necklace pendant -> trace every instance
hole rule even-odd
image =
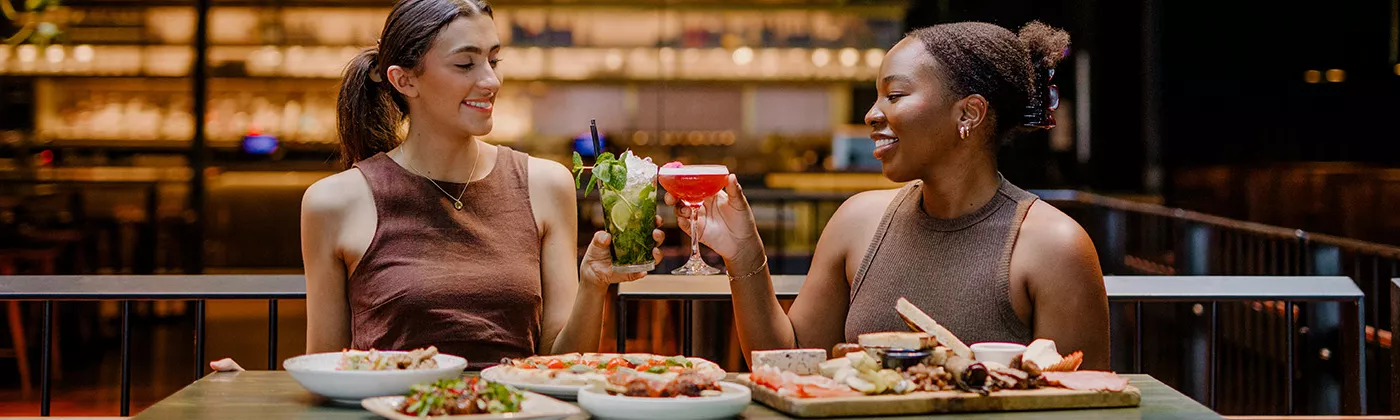
[[[463,203],[460,201],[454,201],[453,207],[457,210],[459,211],[463,209]]]

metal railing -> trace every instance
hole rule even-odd
[[[1276,378],[1285,384],[1305,377],[1311,381],[1300,396],[1282,391],[1268,381],[1244,382],[1226,388],[1221,411],[1291,414],[1301,411],[1316,413],[1387,413],[1398,408],[1391,405],[1393,364],[1386,355],[1392,347],[1390,331],[1383,329],[1390,316],[1388,280],[1400,274],[1400,247],[1396,247],[1231,219],[1185,210],[1074,191],[1055,190],[1032,191],[1076,219],[1093,237],[1105,274],[1315,276],[1348,275],[1366,295],[1363,316],[1367,359],[1365,371],[1349,371],[1334,359],[1328,343],[1354,321],[1326,315],[1335,312],[1329,303],[1319,303],[1307,309],[1271,301],[1247,302],[1221,308],[1226,357],[1236,361],[1227,365],[1240,378]],[[1177,315],[1185,309],[1179,306],[1158,308],[1155,317],[1164,322],[1180,322],[1190,318]],[[1344,398],[1355,393],[1365,393],[1370,405],[1354,406]],[[1342,386],[1346,379],[1357,376],[1367,379],[1361,389]],[[1291,350],[1296,346],[1303,359],[1290,360],[1280,348]],[[1280,324],[1285,326],[1283,337],[1263,333]],[[1202,386],[1187,384],[1183,390],[1189,394]],[[1189,351],[1182,355],[1190,362],[1200,363]]]
[[[278,301],[305,298],[305,277],[298,275],[194,275],[188,276],[0,276],[0,300],[34,300],[43,301],[40,416],[49,416],[52,398],[51,385],[54,301],[119,300],[121,309],[120,380],[120,416],[130,416],[131,386],[131,307],[133,301],[157,300],[195,300],[194,381],[207,373],[204,334],[206,300],[268,300],[267,369],[277,369]],[[1209,335],[1204,337],[1209,353],[1199,372],[1207,378],[1210,390],[1206,405],[1217,406],[1216,393],[1222,388],[1221,364],[1226,360],[1216,350],[1224,338],[1221,307],[1234,302],[1268,299],[1284,302],[1289,306],[1332,305],[1337,318],[1357,319],[1364,310],[1363,294],[1347,279],[1339,277],[1302,278],[1296,277],[1209,277],[1164,278],[1132,276],[1106,277],[1112,303],[1136,307],[1131,345],[1116,341],[1114,351],[1133,353],[1132,362],[1141,368],[1146,334],[1140,307],[1157,302],[1189,302],[1209,305]],[[618,350],[625,349],[626,301],[643,299],[724,300],[728,295],[727,285],[692,277],[659,277],[622,286],[616,299]],[[1344,361],[1352,371],[1364,371],[1360,325],[1354,322],[1355,329],[1339,331],[1337,359]],[[780,276],[778,294],[784,298],[793,298],[801,287],[802,276]],[[1364,388],[1364,377],[1354,377],[1343,385]],[[1359,406],[1364,406],[1364,395],[1352,393]],[[1195,337],[1170,337],[1166,341],[1190,341]],[[682,326],[689,332],[690,320],[687,316]],[[1284,357],[1295,360],[1291,350]],[[1295,383],[1289,382],[1286,389],[1292,389]]]
[[[55,301],[103,300],[120,302],[120,416],[130,416],[131,306],[133,301],[158,300],[181,300],[194,301],[195,334],[193,380],[197,380],[206,373],[205,346],[205,316],[206,300],[267,300],[269,313],[268,356],[267,369],[277,369],[277,349],[278,299],[305,299],[305,278],[300,275],[172,275],[168,276],[0,276],[0,300],[43,300],[41,335],[40,396],[40,416],[49,416],[52,399],[51,390],[53,327],[53,307]]]

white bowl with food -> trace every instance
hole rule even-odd
[[[1010,366],[1016,357],[1023,354],[1026,350],[1027,346],[1017,343],[995,342],[981,342],[970,345],[970,349],[974,356],[975,360],[979,362],[994,362],[1006,366]]]
[[[460,377],[468,362],[462,357],[438,353],[434,347],[410,351],[362,351],[352,350],[304,355],[287,359],[283,364],[284,369],[300,384],[309,391],[339,403],[359,405],[362,400],[370,397],[404,395],[416,384],[432,382],[436,380]]]
[[[596,418],[610,420],[650,420],[655,419],[678,420],[703,420],[733,418],[743,412],[753,401],[749,387],[727,382],[718,382],[721,391],[694,397],[637,397],[611,394],[604,387],[587,387],[578,392],[578,405]]]

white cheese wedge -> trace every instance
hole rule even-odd
[[[1033,362],[1039,369],[1044,369],[1054,365],[1063,358],[1058,352],[1054,341],[1047,339],[1037,339],[1028,345],[1022,356],[1023,363],[1028,361]]]
[[[820,364],[827,360],[827,354],[825,350],[819,349],[797,349],[795,350],[777,350],[755,351],[751,352],[751,361],[754,366],[768,366],[802,375],[820,374]]]
[[[926,333],[906,332],[883,332],[879,333],[869,333],[859,335],[857,343],[864,347],[880,347],[893,349],[916,350],[921,350],[935,346],[937,342],[932,336]]]

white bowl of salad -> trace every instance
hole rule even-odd
[[[340,403],[358,405],[364,398],[407,394],[415,384],[434,382],[439,379],[453,379],[461,377],[463,371],[467,366],[467,361],[461,357],[438,353],[435,347],[410,351],[347,350],[340,352],[317,353],[294,357],[285,361],[283,367],[308,391]]]

